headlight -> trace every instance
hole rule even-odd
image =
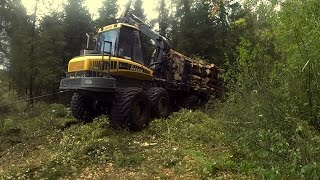
[[[78,61],[76,62],[70,62],[68,68],[68,70],[69,72],[80,71],[84,70],[85,66],[85,61]]]
[[[85,81],[85,85],[92,85],[93,83],[94,82],[90,79],[86,79]]]

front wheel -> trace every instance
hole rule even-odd
[[[98,102],[91,96],[86,94],[82,94],[74,93],[72,97],[71,104],[71,110],[72,114],[75,118],[85,122],[89,122],[93,120],[95,118],[99,116],[99,113],[94,109],[94,105]]]
[[[116,128],[129,128],[129,130],[138,131],[142,129],[149,124],[150,118],[150,110],[151,112],[150,102],[147,95],[142,89],[138,88],[126,88],[124,89],[119,89],[117,92],[114,103],[111,110],[111,125]]]

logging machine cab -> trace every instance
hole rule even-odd
[[[143,36],[137,27],[123,23],[119,23],[115,24],[109,25],[99,29],[97,35],[93,38],[95,43],[95,48],[92,50],[88,50],[89,43],[89,38],[88,36],[87,50],[83,50],[80,56],[74,58],[69,61],[67,77],[93,77],[116,76],[121,76],[141,80],[151,80],[153,77],[153,71],[149,66],[151,62],[151,58],[154,47],[149,38],[142,38]]]
[[[140,36],[140,34],[137,28],[127,24],[119,23],[111,25],[104,27],[99,30],[98,34],[95,38],[96,44],[96,49],[99,54],[105,54],[129,60],[131,60],[140,64],[147,66],[150,64],[150,50],[148,53],[148,48],[146,48],[146,43],[143,45]]]

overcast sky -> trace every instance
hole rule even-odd
[[[42,16],[51,12],[49,11],[56,10],[62,10],[62,4],[67,0],[39,0],[38,16]],[[143,3],[143,7],[145,14],[146,14],[148,19],[153,19],[157,17],[157,13],[155,11],[157,0],[144,0]],[[90,13],[92,14],[93,18],[97,18],[97,11],[102,5],[102,0],[85,0],[85,4],[87,7]],[[22,0],[22,2],[26,8],[28,13],[32,15],[36,0]],[[120,9],[120,13],[121,13],[127,1],[128,0],[119,0]]]

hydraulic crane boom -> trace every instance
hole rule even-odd
[[[132,1],[133,0],[129,0],[127,4],[120,20],[122,23],[126,23],[137,27],[139,31],[151,39],[155,42],[155,46],[157,47],[155,55],[154,62],[151,63],[150,66],[159,64],[163,61],[163,57],[167,54],[168,54],[171,48],[171,46],[167,39],[158,33],[152,30],[150,26],[141,19],[130,12],[130,8]]]

